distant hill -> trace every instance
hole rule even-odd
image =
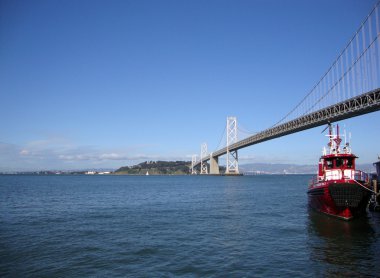
[[[239,165],[239,171],[244,173],[261,174],[315,174],[317,170],[317,165],[307,165],[285,164],[280,164],[258,163],[252,163],[250,164]]]
[[[239,171],[243,173],[262,174],[317,174],[317,165],[307,165],[285,164],[279,164],[257,163],[247,164],[239,165]],[[363,171],[370,173],[375,172],[375,169],[372,164],[358,164],[356,168]]]
[[[146,161],[139,164],[132,166],[125,166],[118,169],[113,174],[124,175],[122,174],[131,175],[146,175],[147,171],[151,175],[185,175],[190,173],[191,162],[187,161]]]

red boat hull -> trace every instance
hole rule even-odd
[[[354,182],[346,181],[325,181],[318,185],[309,188],[308,193],[309,206],[314,209],[320,212],[347,220],[349,220],[360,215],[365,214],[368,203],[371,196],[369,191]]]

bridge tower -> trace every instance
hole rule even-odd
[[[197,174],[195,167],[197,155],[192,155],[191,170],[191,174],[193,175]]]
[[[201,169],[200,174],[208,174],[207,163],[208,162],[203,162],[203,157],[204,159],[207,155],[207,143],[203,143],[201,146],[201,153],[200,157],[201,161]]]
[[[227,125],[226,129],[227,133],[227,154],[226,152],[227,157],[226,162],[226,174],[239,174],[238,165],[238,151],[236,150],[230,150],[230,145],[235,143],[238,141],[237,138],[237,121],[236,117],[227,117]]]

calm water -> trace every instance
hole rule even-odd
[[[257,176],[235,177],[195,176],[132,177],[128,176],[0,176],[0,277],[72,277],[99,276],[170,277],[175,276],[246,277],[303,276],[308,277],[377,276],[380,272],[380,213],[374,214],[368,213],[367,218],[351,222],[345,222],[309,211],[307,207],[306,184],[310,176]]]

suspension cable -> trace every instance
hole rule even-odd
[[[272,128],[276,126],[283,121],[290,115],[298,108],[302,105],[302,104],[315,90],[322,82],[325,78],[332,70],[344,54],[354,40],[359,34],[359,33],[364,27],[364,26],[372,15],[380,3],[380,1],[379,0],[371,11],[363,21],[360,26],[352,37],[341,52],[333,63],[325,73],[315,85],[309,92],[309,93],[305,95],[301,101],[289,112],[277,122],[272,126]],[[325,94],[320,100],[324,98],[327,94]],[[376,37],[375,41],[378,38]],[[331,90],[330,88],[329,93]]]

